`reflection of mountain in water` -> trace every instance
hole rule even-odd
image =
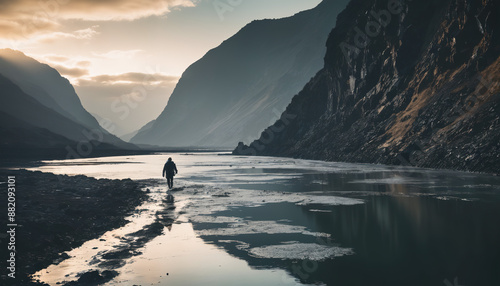
[[[234,223],[193,223],[194,228],[204,240],[223,248],[232,255],[246,261],[254,268],[284,268],[303,283],[325,283],[329,285],[443,285],[443,280],[458,277],[461,285],[497,285],[500,281],[497,271],[500,248],[496,240],[500,235],[500,230],[497,226],[500,215],[500,196],[492,197],[489,190],[480,194],[477,190],[472,193],[465,185],[478,183],[476,178],[474,182],[462,181],[463,186],[451,195],[447,188],[430,192],[415,186],[411,192],[402,184],[364,184],[375,195],[359,194],[354,196],[365,200],[366,204],[347,206],[330,206],[316,205],[300,206],[288,203],[270,204],[252,208],[237,208],[217,213],[220,217],[237,217],[245,219]],[[355,254],[330,258],[318,261],[292,259],[288,260],[261,258],[249,254],[249,250],[268,245],[279,245],[290,243],[312,243],[344,248],[352,248]],[[304,226],[308,232],[330,234],[332,239],[301,233],[282,233],[270,234],[248,233],[245,228],[242,235],[203,235],[215,229],[237,227],[257,221],[289,225],[293,227]]]

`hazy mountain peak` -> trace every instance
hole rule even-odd
[[[85,135],[95,131],[102,135],[102,143],[111,144],[125,148],[136,148],[132,145],[126,143],[101,128],[95,118],[84,109],[79,98],[71,84],[54,69],[27,56],[21,52],[9,49],[2,49],[0,53],[0,77],[3,88],[1,91],[2,111],[24,122],[21,126],[32,125],[37,128],[45,128],[54,134],[65,137],[73,141],[88,140]],[[20,128],[19,132],[23,132]]]
[[[286,18],[273,20],[267,19],[252,22],[189,67],[182,75],[165,109],[150,129],[139,132],[130,142],[173,147],[186,146],[204,146],[217,147],[230,146],[241,140],[250,139],[271,123],[284,109],[290,100],[315,73],[322,67],[326,40],[335,23],[337,14],[346,6],[348,0],[336,1],[331,0],[323,2],[317,7]]]

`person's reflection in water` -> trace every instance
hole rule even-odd
[[[172,160],[172,158],[168,158],[167,162],[165,164],[163,169],[162,176],[166,178],[167,180],[168,186],[170,190],[173,186],[173,178],[178,172],[176,165]]]

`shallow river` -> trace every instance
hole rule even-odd
[[[145,180],[150,198],[128,218],[130,223],[68,252],[69,258],[38,272],[35,277],[51,285],[77,280],[82,273],[95,269],[115,271],[116,276],[105,285],[396,285],[500,285],[500,178],[487,175],[363,164],[330,163],[314,161],[265,157],[245,157],[214,153],[181,153],[55,161],[47,161],[32,170],[72,175],[81,174],[98,178]],[[179,170],[172,193],[175,203],[166,203],[166,183],[161,177],[162,167],[168,156],[172,156]]]

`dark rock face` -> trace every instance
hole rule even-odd
[[[323,66],[323,60],[326,50],[325,43],[331,30],[335,25],[337,15],[346,7],[348,0],[325,0],[316,7],[284,19],[266,19],[252,22],[188,68],[181,77],[165,109],[150,128],[141,129],[132,139],[131,143],[176,147],[196,146],[209,147],[233,147],[238,141],[250,140],[275,121],[287,106],[291,99]]]
[[[437,1],[428,0],[412,1],[379,0],[375,1],[352,0],[344,12],[339,15],[336,27],[328,39],[325,66],[292,101],[281,118],[249,146],[240,143],[233,154],[286,156],[324,160],[408,165],[414,166],[500,173],[500,56],[500,2],[491,0]]]

